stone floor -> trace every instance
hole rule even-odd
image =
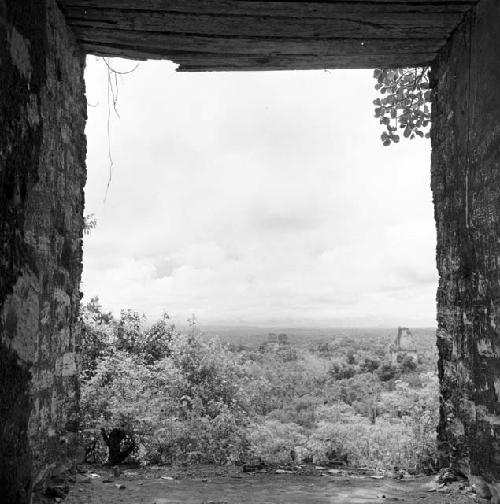
[[[451,487],[437,488],[431,477],[407,481],[397,481],[390,479],[373,479],[369,476],[349,475],[334,475],[260,474],[231,474],[196,477],[191,473],[184,476],[169,475],[168,471],[160,471],[152,475],[127,470],[117,478],[113,478],[110,471],[77,476],[64,503],[70,504],[209,504],[357,504],[395,502],[403,502],[407,504],[464,504],[482,501],[473,495],[458,488],[458,483]]]

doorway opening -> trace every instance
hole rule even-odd
[[[173,64],[147,62],[119,82],[118,118],[112,118],[108,134],[107,66],[89,56],[86,76],[89,102],[87,212],[95,215],[97,225],[85,240],[83,284],[87,337],[93,353],[83,381],[83,410],[88,412],[89,462],[108,458],[114,423],[109,421],[102,436],[104,418],[114,418],[125,432],[115,462],[125,455],[153,464],[192,463],[240,463],[252,468],[280,465],[285,470],[308,463],[319,467],[364,466],[375,473],[393,471],[414,474],[435,469],[435,428],[437,421],[437,388],[435,340],[435,232],[430,188],[430,143],[421,140],[383,148],[371,104],[375,94],[370,71],[175,74]],[[409,326],[413,348],[393,347],[400,325]],[[109,175],[108,149],[113,159],[113,178],[104,204],[104,195]],[[156,388],[144,391],[143,380],[154,380]],[[131,62],[115,61],[112,66],[127,70]],[[127,402],[116,391],[126,390]]]

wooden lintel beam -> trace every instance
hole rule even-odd
[[[141,32],[155,32],[188,33],[200,35],[282,37],[296,37],[327,38],[335,37],[358,38],[441,38],[446,39],[451,31],[461,19],[461,13],[424,13],[419,16],[406,12],[394,14],[374,13],[368,17],[360,13],[329,18],[323,18],[263,17],[250,21],[248,17],[242,16],[210,15],[205,14],[124,10],[69,7],[65,13],[69,26],[104,28],[114,28]]]
[[[362,40],[345,38],[320,39],[306,38],[256,38],[207,36],[151,32],[146,33],[126,30],[106,29],[74,26],[73,29],[77,38],[81,42],[115,44],[126,44],[130,46],[144,49],[151,48],[162,50],[167,54],[172,51],[187,51],[201,53],[233,53],[255,55],[283,54],[328,56],[343,55],[343,56],[377,54],[381,55],[400,52],[402,53],[437,52],[444,42],[443,38],[431,39],[366,39]]]
[[[229,0],[57,0],[62,8],[74,6],[90,8],[111,9],[127,9],[139,11],[170,12],[208,14],[243,15],[260,17],[265,16],[329,18],[333,15],[363,13],[367,14],[376,13],[395,13],[400,12],[427,13],[464,12],[473,6],[478,0],[359,0],[304,1]]]

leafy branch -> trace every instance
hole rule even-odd
[[[96,219],[95,214],[91,213],[84,216],[84,220],[83,231],[84,235],[89,235],[94,228],[95,228],[97,224],[97,220]]]
[[[382,145],[387,146],[400,141],[400,135],[396,132],[402,128],[404,138],[414,139],[415,137],[430,138],[429,128],[431,119],[431,103],[432,93],[429,83],[429,73],[430,67],[414,67],[416,68],[374,69],[374,77],[377,81],[375,88],[382,96],[374,100],[375,110],[375,116],[385,128],[381,135]]]

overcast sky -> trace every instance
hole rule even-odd
[[[230,324],[290,326],[434,326],[437,279],[435,264],[435,233],[430,185],[430,143],[420,139],[387,148],[379,141],[380,126],[373,116],[374,82],[369,71],[336,71],[181,74],[168,62],[143,62],[135,72],[119,79],[118,118],[111,118],[110,135],[113,175],[105,204],[104,200],[109,173],[107,121],[107,73],[104,63],[89,56],[86,74],[88,107],[88,175],[85,213],[95,213],[98,227],[85,239],[83,286],[86,300],[98,294],[103,307],[118,313],[121,308],[133,308],[153,318],[166,311],[182,324],[193,311],[202,324]],[[123,71],[134,66],[132,62],[112,60],[112,64]]]

